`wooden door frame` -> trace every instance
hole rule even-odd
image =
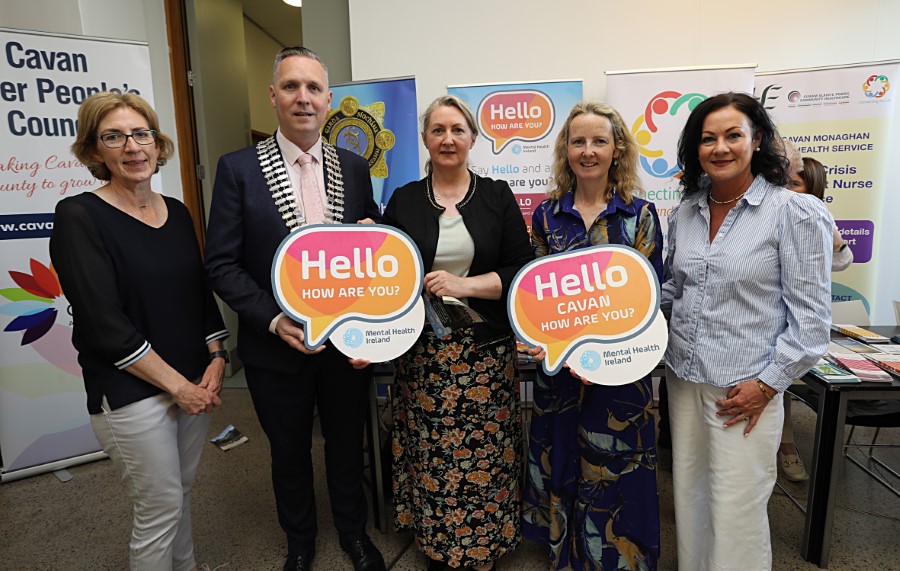
[[[206,214],[201,189],[198,169],[199,161],[192,87],[189,78],[190,62],[184,0],[165,0],[166,24],[170,57],[171,81],[172,79],[176,129],[179,148],[180,170],[184,203],[190,212],[201,249],[205,247]]]

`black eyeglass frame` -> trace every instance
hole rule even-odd
[[[128,138],[132,138],[136,143],[142,146],[146,146],[157,142],[157,131],[153,129],[140,129],[142,130],[135,131],[129,134],[121,133],[105,133],[96,137],[105,147],[112,149],[117,149],[127,147]],[[120,145],[116,146],[112,146],[104,139],[111,135],[124,137],[124,142]],[[143,143],[133,136],[138,133],[151,133],[151,140]]]

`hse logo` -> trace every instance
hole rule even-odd
[[[645,172],[656,178],[668,178],[677,174],[680,170],[674,157],[667,160],[665,148],[675,150],[678,136],[689,113],[700,103],[706,99],[706,95],[695,93],[684,94],[674,91],[664,91],[653,96],[646,106],[644,114],[633,122],[631,131],[639,147],[640,163]]]
[[[781,90],[783,86],[775,84],[770,84],[763,89],[758,99],[760,103],[765,109],[770,110],[774,109],[775,105],[774,101],[781,97],[776,93]]]
[[[794,103],[798,102],[801,98],[801,93],[798,91],[794,90],[788,93],[788,101],[792,103]]]
[[[292,232],[280,245],[272,265],[272,284],[277,302],[287,315],[304,325],[306,345],[313,350],[321,345],[339,325],[352,320],[376,323],[391,321],[406,314],[419,299],[423,283],[422,261],[418,249],[407,235],[393,228],[379,225],[311,225]],[[362,331],[346,331],[342,341],[352,348],[362,344]]]
[[[887,76],[883,75],[871,75],[861,86],[866,97],[878,99],[884,96],[890,88],[890,84]]]
[[[4,329],[5,332],[24,332],[21,341],[22,346],[31,344],[47,334],[56,322],[58,310],[54,305],[56,300],[62,297],[62,290],[56,273],[52,266],[48,267],[34,259],[30,259],[31,274],[10,270],[9,275],[19,287],[0,289],[0,295],[12,302],[0,307],[0,314],[14,317]]]
[[[477,116],[481,131],[492,143],[493,154],[498,154],[510,143],[514,141],[530,142],[540,140],[550,132],[555,122],[555,112],[553,104],[547,95],[542,92],[531,90],[494,92],[485,97],[479,105]]]

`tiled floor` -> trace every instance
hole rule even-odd
[[[70,468],[73,480],[62,484],[52,473],[0,485],[0,570],[72,570],[127,569],[130,505],[107,460]],[[195,541],[199,560],[220,571],[281,570],[286,545],[276,520],[269,476],[268,446],[254,415],[248,394],[239,379],[230,381],[223,395],[224,405],[214,414],[210,431],[214,435],[230,422],[250,437],[250,443],[224,453],[211,445],[206,448],[193,496]],[[830,570],[900,569],[897,544],[900,539],[900,500],[846,462],[839,491]],[[804,516],[777,488],[769,506],[776,570],[817,569],[799,556]],[[319,504],[319,533],[315,568],[325,571],[351,569],[349,562],[339,549],[328,506],[320,444],[313,444]],[[425,562],[408,535],[375,531],[370,524],[370,534],[384,554],[390,570],[424,570]],[[659,479],[662,525],[662,570],[675,569],[674,513],[672,508],[671,473],[660,470]],[[547,570],[545,547],[525,542],[499,563],[500,570]],[[794,407],[796,435],[807,463],[815,416],[800,404]],[[789,492],[805,497],[806,485],[787,484]],[[883,440],[900,444],[900,431],[892,430]],[[894,466],[900,466],[900,451],[886,451]]]

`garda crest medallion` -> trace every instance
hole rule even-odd
[[[396,144],[394,134],[383,126],[385,107],[384,102],[376,102],[361,107],[356,97],[348,96],[342,99],[338,108],[329,111],[322,129],[322,135],[329,143],[360,155],[367,159],[371,176],[385,179],[389,174],[384,154]]]

